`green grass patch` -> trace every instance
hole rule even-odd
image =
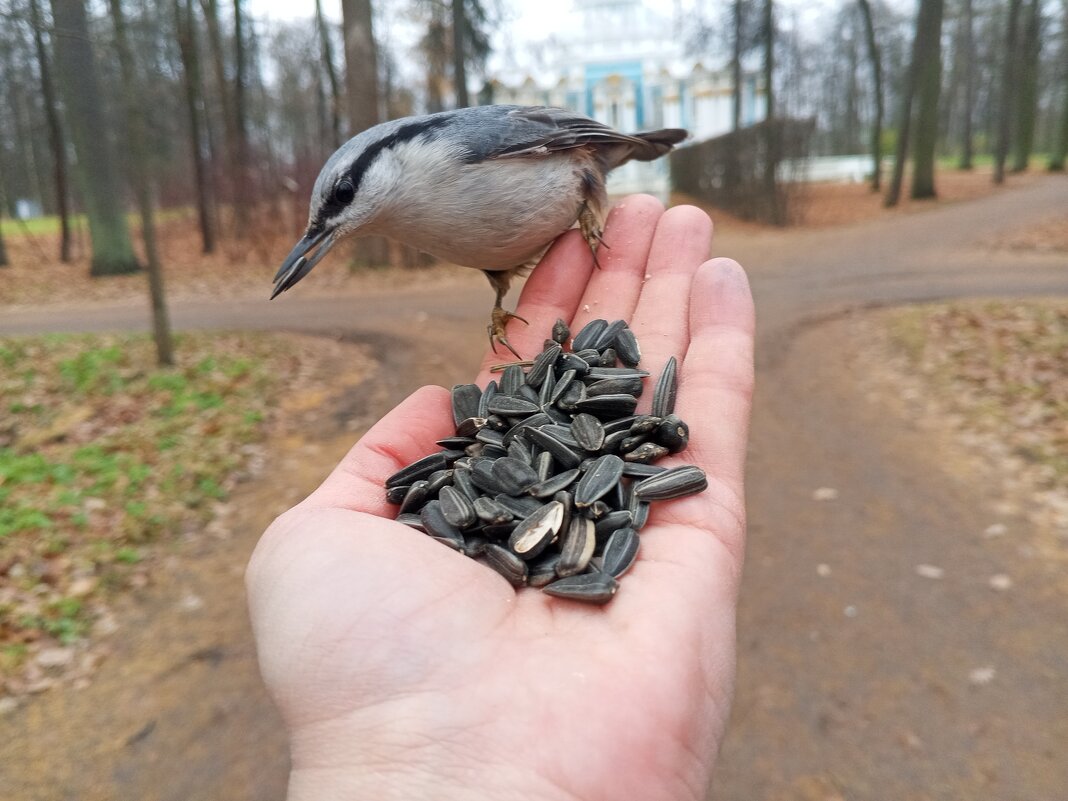
[[[282,377],[291,373],[294,350],[284,336],[251,335],[184,335],[177,338],[178,367],[157,368],[152,342],[145,336],[51,336],[0,340],[0,566],[0,583],[16,601],[0,605],[0,668],[20,662],[25,643],[47,638],[66,644],[85,636],[101,595],[122,590],[134,572],[151,563],[156,548],[183,530],[208,522],[214,504],[227,499],[234,474],[246,460],[241,446],[264,439],[264,425],[281,392]],[[71,598],[70,584],[77,576],[93,578],[93,589]]]

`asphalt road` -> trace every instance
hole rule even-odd
[[[920,432],[865,403],[841,319],[870,307],[957,297],[1068,294],[1068,265],[1062,256],[990,252],[977,245],[985,238],[1068,207],[1068,178],[1050,178],[982,199],[841,229],[717,237],[713,250],[739,259],[750,272],[758,309],[758,374],[749,470],[750,541],[739,619],[739,674],[735,711],[711,797],[736,801],[962,799],[1037,801],[1064,798],[1068,781],[1068,654],[1063,575],[1025,548],[1026,523],[991,510],[994,487],[959,481]],[[0,784],[5,798],[271,799],[283,797],[286,752],[276,719],[259,687],[238,576],[253,542],[276,509],[311,486],[352,437],[339,431],[331,441],[295,444],[274,471],[287,481],[251,489],[238,502],[251,511],[229,539],[205,546],[128,609],[122,637],[90,688],[46,693],[0,721]],[[297,292],[268,307],[262,300],[175,303],[172,316],[180,328],[277,328],[331,334],[371,343],[386,366],[373,394],[354,398],[339,414],[371,419],[420,382],[453,383],[469,375],[477,362],[488,294],[477,278],[451,289],[323,298]],[[108,307],[0,312],[0,335],[56,330],[83,331],[147,328],[147,310],[131,303]],[[997,572],[1013,576],[1013,591],[994,595],[986,581]],[[942,565],[946,576],[937,582],[916,575],[916,564]],[[1005,523],[1010,536],[990,540],[981,534],[993,522]],[[818,486],[837,489],[836,501],[813,501]],[[204,601],[194,614],[180,604],[190,592]],[[443,334],[456,346],[444,355],[435,346]]]

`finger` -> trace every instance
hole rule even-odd
[[[706,213],[692,206],[679,206],[669,210],[660,218],[652,244],[647,267],[648,277],[644,282],[631,325],[642,349],[642,366],[651,372],[653,382],[671,355],[681,359],[686,352],[690,336],[690,321],[687,312],[694,276],[709,253],[712,233],[712,222]],[[651,406],[651,392],[641,398],[639,409],[646,412]]]
[[[557,240],[535,268],[524,286],[516,311],[517,315],[527,321],[513,319],[508,323],[506,335],[514,348],[525,358],[532,358],[541,351],[544,340],[549,336],[552,325],[558,317],[568,321],[573,314],[592,269],[592,254],[578,230],[567,232]],[[491,347],[484,356],[478,382],[482,386],[493,377],[488,370],[489,366],[512,361],[514,357],[503,348],[496,352]]]
[[[689,448],[676,459],[695,464],[707,472],[710,485],[706,493],[682,499],[665,506],[662,521],[712,529],[740,560],[744,523],[744,468],[754,380],[753,355],[755,318],[752,297],[744,270],[731,259],[717,258],[702,264],[694,281],[690,309],[691,342],[680,368],[676,412],[690,427]],[[719,526],[709,526],[713,516],[721,522]]]
[[[438,450],[434,442],[454,433],[450,393],[442,387],[426,386],[416,391],[374,425],[353,447],[321,485],[300,505],[307,508],[337,508],[365,512],[381,516],[394,516],[396,508],[386,503],[384,483],[389,476],[409,464]]]
[[[660,201],[650,195],[632,195],[619,202],[611,211],[606,222],[603,244],[598,248],[597,257],[600,266],[593,269],[586,287],[573,318],[563,318],[570,321],[572,333],[576,333],[589,321],[597,318],[630,320],[639,297],[646,272],[646,266],[658,221],[664,213],[664,208]]]

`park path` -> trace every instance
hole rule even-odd
[[[1049,178],[981,199],[839,229],[717,235],[714,252],[739,259],[750,272],[758,310],[758,383],[749,464],[750,545],[740,607],[738,692],[712,797],[732,801],[851,801],[976,798],[1033,801],[1063,798],[1068,777],[1063,745],[1068,741],[1068,635],[1064,627],[1064,576],[1027,546],[1023,519],[991,509],[996,487],[963,482],[948,472],[924,435],[865,401],[842,319],[874,306],[958,297],[1068,294],[1068,266],[1064,257],[984,250],[982,240],[1068,207],[1068,178]],[[249,512],[227,539],[203,545],[142,594],[127,613],[113,653],[88,689],[48,693],[0,720],[0,781],[6,799],[281,799],[287,764],[279,724],[259,685],[239,578],[247,554],[270,517],[312,487],[354,436],[340,429],[322,440],[289,443],[270,472],[285,482],[248,488],[234,502]],[[174,322],[182,328],[278,328],[334,335],[372,344],[383,366],[372,390],[348,400],[338,416],[370,421],[421,382],[455,383],[472,373],[484,343],[478,335],[488,296],[480,276],[453,288],[330,298],[297,293],[269,306],[264,301],[184,302],[173,305]],[[109,306],[0,312],[0,334],[146,328],[147,313],[134,303]],[[1013,591],[995,594],[987,584],[997,572],[1013,577]],[[944,567],[939,582],[916,575],[919,563]],[[993,522],[1005,525],[1008,535],[991,540],[982,535]],[[836,501],[812,500],[819,487],[835,488]]]

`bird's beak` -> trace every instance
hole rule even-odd
[[[273,299],[297,283],[329,252],[336,240],[334,229],[324,228],[318,231],[309,230],[285,259],[274,278],[274,288],[270,297]],[[315,251],[309,258],[308,254]]]

